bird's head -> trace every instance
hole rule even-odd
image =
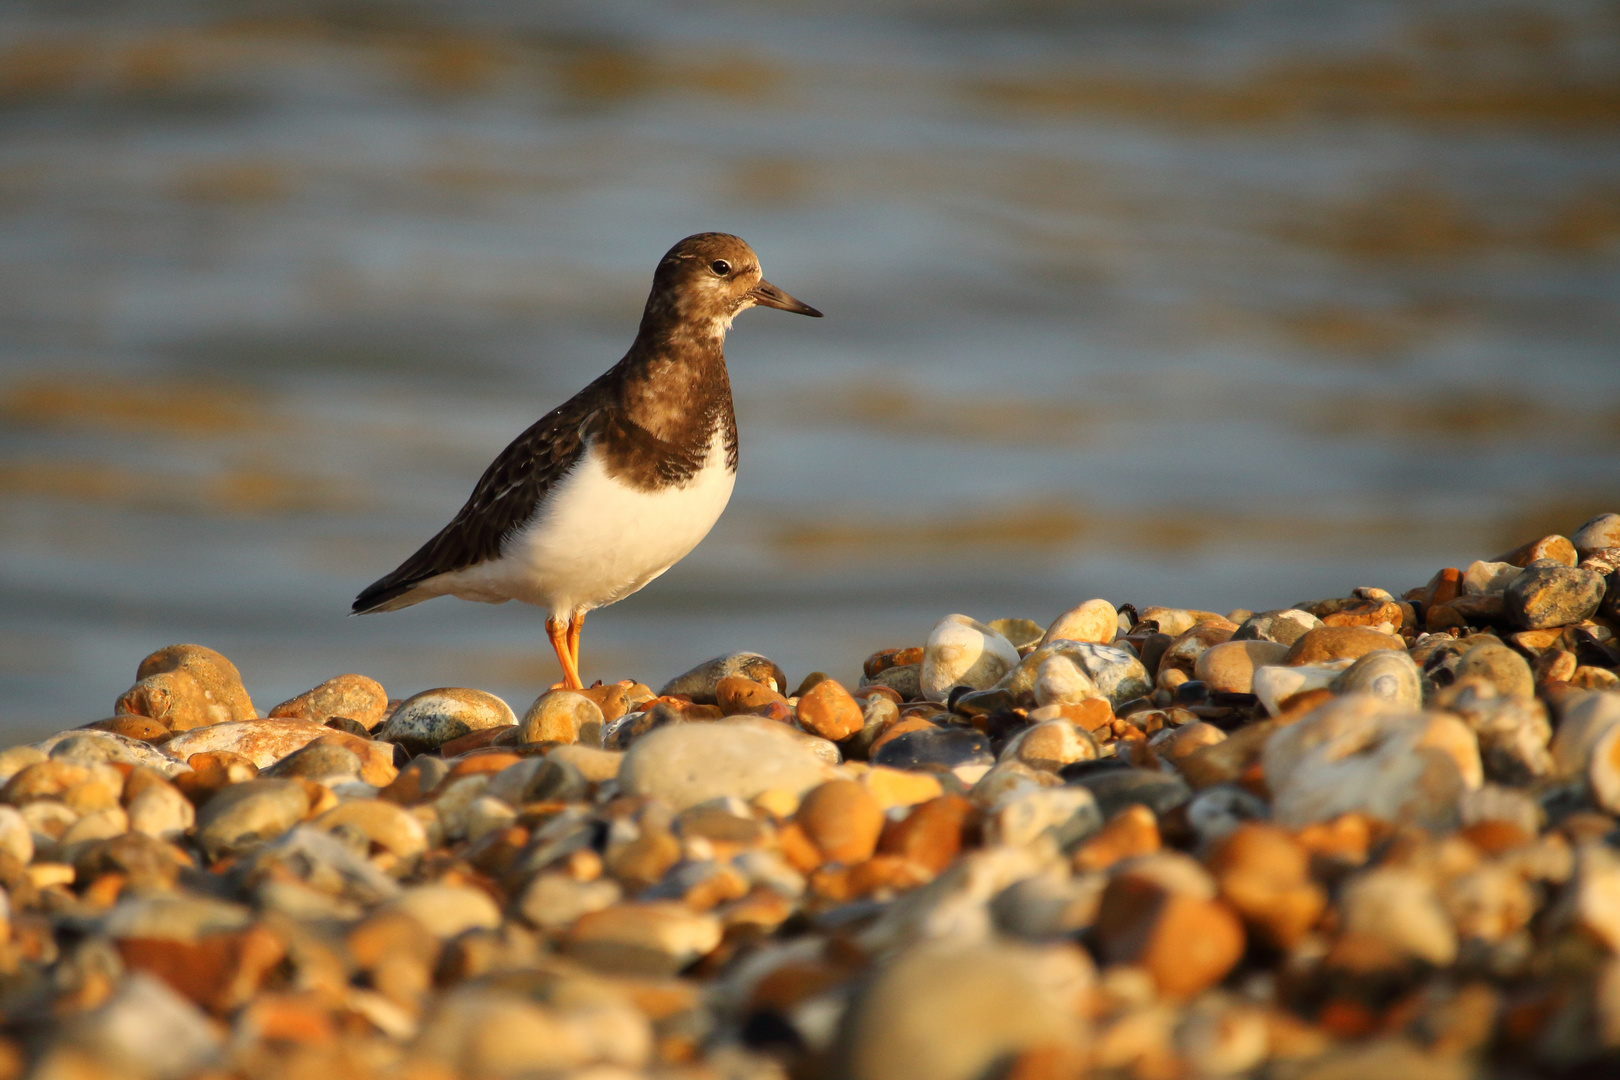
[[[690,327],[698,333],[723,334],[737,315],[751,306],[761,305],[818,318],[823,314],[765,281],[757,257],[747,243],[735,236],[723,233],[699,233],[681,240],[659,261],[647,310]]]

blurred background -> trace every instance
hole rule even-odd
[[[798,679],[815,667],[852,680],[871,649],[918,643],[941,614],[1049,619],[1081,599],[1257,610],[1376,584],[1394,591],[1620,505],[1620,7],[1606,0],[1152,0],[731,3],[9,0],[0,10],[0,734],[8,741],[104,717],[148,651],[180,640],[215,646],[236,662],[261,710],[341,671],[371,674],[398,697],[440,684],[484,687],[521,709],[558,675],[536,610],[439,600],[393,615],[348,619],[349,600],[449,519],[488,460],[518,432],[623,355],[659,255],[688,232],[731,230],[755,245],[770,280],[828,313],[820,322],[759,310],[740,319],[728,347],[742,439],[741,476],[729,511],[705,545],[639,595],[593,616],[584,640],[586,678],[662,680],[723,650],[762,650]]]

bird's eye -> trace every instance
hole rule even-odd
[[[724,259],[711,262],[710,268],[716,275],[724,277],[731,272],[731,265]]]

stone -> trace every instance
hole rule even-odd
[[[844,1013],[828,1075],[860,1080],[972,1080],[991,1075],[1021,1052],[1039,1049],[1051,1059],[1076,1069],[1083,1046],[1076,1016],[1095,979],[1083,950],[1062,944],[1041,948],[994,942],[970,943],[943,941],[920,944],[878,968]]]
[[[1090,599],[1058,616],[1050,625],[1036,644],[1045,645],[1057,640],[1064,640],[1111,645],[1119,631],[1119,615],[1113,604],[1101,599]]]
[[[268,714],[269,718],[280,718],[306,720],[324,725],[338,717],[349,718],[371,732],[383,722],[388,710],[388,696],[383,687],[374,680],[358,674],[344,674],[330,679],[307,691],[272,708]]]
[[[1180,609],[1158,606],[1150,606],[1140,612],[1141,621],[1157,623],[1159,630],[1173,637],[1181,635],[1199,623],[1212,623],[1234,629],[1236,624],[1231,624],[1225,617],[1216,613],[1192,609]]]
[[[575,768],[590,783],[600,783],[617,778],[625,753],[577,745],[557,747],[548,754],[548,758]]]
[[[1595,571],[1569,567],[1543,560],[1520,571],[1504,594],[1504,613],[1513,624],[1529,630],[1577,624],[1595,614],[1605,594],[1606,583],[1603,575]]]
[[[598,704],[582,693],[565,690],[551,690],[539,696],[531,705],[521,720],[521,740],[526,743],[549,742],[568,744],[584,741],[587,745],[600,744],[602,730],[606,720],[604,713]]]
[[[495,696],[479,690],[462,688],[435,688],[415,695],[402,702],[374,735],[377,739],[402,745],[412,756],[436,749],[444,743],[477,730],[517,724],[517,718],[507,703]]]
[[[1491,684],[1501,697],[1527,701],[1534,697],[1535,683],[1529,664],[1517,653],[1498,642],[1489,641],[1467,649],[1458,660],[1454,677],[1459,681],[1467,679],[1481,679]]]
[[[33,860],[35,849],[32,833],[28,823],[15,807],[0,804],[0,853],[15,859],[20,865],[26,865]]]
[[[635,742],[624,758],[617,777],[625,793],[659,798],[677,811],[716,798],[734,796],[747,800],[769,789],[783,789],[798,797],[824,780],[826,765],[783,728],[781,732],[717,724],[683,724],[657,729]]]
[[[722,924],[714,914],[695,912],[682,902],[654,901],[642,903],[621,903],[581,915],[563,937],[560,948],[575,959],[597,970],[634,975],[671,975],[718,947],[722,938]]]
[[[581,916],[613,906],[623,900],[623,889],[611,878],[599,878],[587,881],[579,881],[569,874],[556,872],[541,872],[529,880],[518,900],[518,911],[531,925],[548,930],[564,930]]]
[[[918,685],[924,698],[931,701],[945,701],[954,687],[964,685],[976,690],[988,689],[1019,663],[1018,650],[1000,634],[965,615],[950,615],[940,620],[931,631],[925,646]]]
[[[1466,596],[1496,594],[1502,594],[1519,575],[1523,567],[1506,561],[1489,562],[1485,561],[1475,561],[1464,570],[1461,583],[1462,595]]]
[[[1041,667],[1053,655],[1062,655],[1073,661],[1115,709],[1127,701],[1151,693],[1152,687],[1145,666],[1131,651],[1122,647],[1059,640],[1039,647],[1026,656],[995,687],[1008,690],[1020,704],[1035,705],[1035,682]]]
[[[196,815],[192,803],[171,784],[158,781],[143,786],[139,792],[130,797],[126,791],[129,830],[158,839],[173,841],[178,840],[195,825]]]
[[[937,769],[954,773],[966,783],[975,782],[996,763],[989,741],[984,734],[972,728],[956,725],[942,726],[928,726],[899,735],[880,744],[870,759],[873,764],[895,769]]]
[[[776,689],[740,676],[725,676],[716,683],[716,702],[723,715],[766,715],[777,711],[773,706],[781,706],[780,712],[788,711],[785,695]]]
[[[1073,869],[1079,873],[1107,870],[1121,861],[1155,853],[1162,849],[1162,839],[1155,814],[1144,805],[1134,804],[1125,807],[1098,831],[1075,848],[1071,861]]]
[[[1103,819],[1096,797],[1084,787],[1067,786],[1046,788],[1026,788],[998,801],[987,817],[987,833],[994,841],[1017,847],[1028,847],[1044,836],[1049,838],[1060,850],[1069,848],[1103,827]]]
[[[1440,900],[1460,941],[1475,940],[1497,945],[1526,929],[1537,908],[1537,901],[1529,884],[1521,874],[1500,863],[1488,862],[1443,881],[1440,887]]]
[[[1069,877],[1057,872],[1048,872],[1016,881],[1000,891],[991,901],[990,912],[997,930],[1004,934],[1037,942],[1050,942],[1079,935],[1090,928],[1094,922],[1107,879],[1102,873],[1084,873]]]
[[[1620,723],[1620,695],[1583,691],[1565,704],[1550,745],[1555,775],[1561,778],[1569,778],[1586,772],[1593,759],[1595,748],[1611,728]]]
[[[812,734],[836,742],[856,734],[862,730],[865,722],[862,707],[842,684],[830,678],[825,678],[800,695],[796,708],[796,718],[801,727]]]
[[[878,852],[902,857],[937,874],[951,864],[961,849],[964,830],[977,819],[977,813],[971,802],[957,795],[941,795],[913,807],[905,817],[886,825],[879,842]]]
[[[1290,649],[1286,644],[1264,639],[1236,639],[1234,634],[1234,639],[1211,646],[1196,658],[1192,673],[1194,678],[1207,684],[1213,692],[1251,694],[1255,670],[1264,666],[1281,664]]]
[[[1423,704],[1421,674],[1417,666],[1406,653],[1393,650],[1380,650],[1362,655],[1329,684],[1329,688],[1339,694],[1361,693],[1376,697],[1396,706],[1419,710]]]
[[[176,736],[159,748],[170,758],[185,762],[197,754],[226,752],[239,755],[263,770],[318,740],[341,747],[356,755],[360,762],[360,778],[365,782],[381,788],[397,777],[391,746],[355,736],[309,721],[290,719],[266,719],[213,725]]]
[[[78,730],[60,733],[35,745],[53,759],[91,764],[99,763],[148,767],[170,777],[188,771],[186,766],[171,759],[164,749],[111,732],[87,730]]]
[[[861,775],[860,780],[868,789],[886,812],[895,808],[915,806],[943,795],[943,787],[935,775],[905,771],[881,766],[872,766]]]
[[[1042,637],[1043,630],[1040,625],[1032,620],[1020,618],[1000,618],[989,621],[986,625],[1007,639],[1020,653],[1035,646]]]
[[[1264,611],[1245,619],[1232,636],[1232,641],[1263,640],[1291,646],[1304,634],[1323,625],[1320,619],[1309,612],[1295,608]]]
[[[1182,678],[1174,681],[1179,682],[1192,677],[1198,659],[1210,648],[1229,641],[1236,628],[1232,623],[1223,621],[1198,623],[1173,639],[1161,656],[1155,677],[1157,686],[1168,688],[1173,687],[1169,677],[1172,672],[1181,674]]]
[[[322,831],[352,830],[365,838],[369,843],[383,848],[399,859],[412,859],[427,851],[429,838],[421,820],[396,804],[378,799],[360,799],[342,803],[326,811],[310,822],[310,827]]]
[[[1455,757],[1445,749],[1424,744],[1430,730],[1430,720],[1367,695],[1355,695],[1330,702],[1292,724],[1277,729],[1268,737],[1261,757],[1267,783],[1273,794],[1273,814],[1280,825],[1296,829],[1355,811],[1391,822],[1407,822],[1436,830],[1455,827],[1457,800],[1465,785]]]
[[[1309,854],[1287,831],[1263,822],[1239,825],[1219,845],[1209,862],[1209,869],[1214,876],[1222,898],[1241,916],[1251,932],[1280,949],[1291,949],[1316,923],[1328,905],[1325,891],[1311,879]]]
[[[1549,559],[1567,566],[1576,566],[1580,558],[1574,544],[1567,538],[1554,534],[1524,544],[1497,558],[1496,562],[1508,563],[1522,568],[1539,559]]]
[[[780,667],[763,655],[750,652],[740,652],[713,658],[670,680],[659,692],[659,696],[681,696],[699,704],[717,705],[717,687],[722,678],[736,676],[761,684],[779,693],[785,693],[788,684],[786,675]]]
[[[145,1080],[175,1080],[203,1072],[223,1051],[223,1038],[209,1017],[162,979],[138,970],[107,989],[110,995],[99,1006],[66,1019],[54,1045],[33,1075],[44,1077],[136,1077]],[[60,1053],[70,1047],[71,1054]]]
[[[1099,754],[1097,743],[1090,733],[1065,719],[1055,719],[1033,725],[1016,735],[1003,749],[999,760],[1018,760],[1033,768],[1056,772],[1065,766],[1079,761],[1096,760]]]
[[[1290,709],[1294,700],[1313,692],[1327,690],[1355,661],[1347,659],[1323,663],[1293,666],[1272,665],[1257,669],[1252,678],[1252,691],[1271,716],[1278,716]]]
[[[165,740],[173,733],[164,724],[144,716],[129,714],[115,716],[83,726],[87,729],[106,732],[149,744],[155,744]]]
[[[1034,701],[1037,706],[1078,704],[1083,701],[1096,699],[1107,700],[1107,696],[1102,693],[1091,679],[1073,659],[1061,653],[1055,653],[1045,658],[1036,671],[1034,685]],[[1006,693],[1003,691],[990,691],[994,693]]]
[[[1175,775],[1151,769],[1131,768],[1116,768],[1077,776],[1070,782],[1089,790],[1096,799],[1103,819],[1109,819],[1130,805],[1139,804],[1147,807],[1157,815],[1162,815],[1185,803],[1191,796],[1191,790],[1186,781]]]
[[[48,760],[48,753],[34,746],[15,746],[0,752],[0,788],[26,766]]]
[[[1269,818],[1269,806],[1253,793],[1233,783],[1216,783],[1203,786],[1186,805],[1186,820],[1206,848],[1217,844],[1247,823]]]
[[[762,731],[775,735],[784,733],[799,745],[827,765],[837,765],[843,762],[842,753],[837,745],[830,741],[809,733],[784,720],[748,714],[723,717],[716,722],[718,726],[744,728]]]
[[[899,665],[881,670],[876,674],[862,679],[861,688],[872,686],[885,687],[893,690],[900,702],[922,700],[921,681],[921,662],[913,664]]]
[[[1612,513],[1603,513],[1584,523],[1571,535],[1570,539],[1578,554],[1584,558],[1599,550],[1620,547],[1620,514]]]
[[[1404,642],[1398,637],[1363,627],[1336,627],[1324,626],[1301,635],[1290,648],[1283,661],[1288,666],[1314,665],[1337,660],[1356,659],[1369,652],[1384,649],[1405,650]]]
[[[1149,739],[1148,747],[1163,760],[1178,766],[1182,760],[1203,749],[1226,740],[1226,733],[1215,725],[1199,721],[1195,721],[1181,726],[1164,728]]]
[[[1340,904],[1344,933],[1380,940],[1398,953],[1438,966],[1449,965],[1457,955],[1457,940],[1452,924],[1427,875],[1417,871],[1396,867],[1378,867],[1353,876],[1344,887]]]
[[[922,646],[883,649],[867,657],[863,664],[863,676],[869,679],[888,669],[899,666],[920,665],[923,655]]]
[[[487,892],[472,886],[431,883],[412,886],[403,890],[389,904],[389,910],[407,915],[440,940],[448,940],[474,928],[494,929],[501,925],[501,910]]]
[[[883,809],[867,788],[857,781],[840,779],[828,781],[814,788],[804,795],[794,819],[829,862],[852,864],[871,858],[884,825]]]
[[[305,818],[312,802],[304,782],[290,779],[253,779],[225,787],[206,802],[197,814],[196,839],[213,858],[241,850],[257,842],[279,836]]]
[[[340,783],[358,781],[362,763],[359,756],[347,747],[321,738],[308,744],[262,770],[260,775],[267,777],[300,777],[330,786]]]
[[[1152,877],[1123,870],[1110,879],[1101,900],[1093,932],[1103,959],[1110,964],[1127,964],[1146,970],[1161,995],[1174,1000],[1189,999],[1218,983],[1239,962],[1246,940],[1240,919],[1224,902],[1171,889]]]
[[[253,719],[258,716],[246,691],[239,672],[227,658],[214,650],[199,645],[184,644],[166,647],[148,655],[138,666],[136,678],[138,682],[160,673],[185,671],[198,681],[211,701],[223,706],[228,712],[222,719],[241,721]]]
[[[81,763],[49,759],[28,766],[16,773],[0,791],[0,801],[19,806],[40,799],[58,799],[98,774]]]

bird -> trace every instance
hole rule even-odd
[[[738,464],[737,430],[723,344],[735,317],[757,305],[821,319],[820,312],[764,280],[756,252],[738,236],[708,231],[679,240],[659,261],[635,339],[622,360],[516,437],[490,464],[455,517],[405,561],[357,595],[351,614],[392,611],[443,595],[487,603],[524,602],[546,611],[546,633],[563,671],[562,688],[583,690],[579,669],[581,633],[585,614],[633,595],[684,557],[708,534],[731,498]]]

